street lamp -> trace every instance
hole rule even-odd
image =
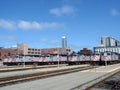
[[[58,69],[59,67],[59,53],[57,54],[58,64]]]
[[[58,45],[58,41],[56,41],[57,51],[57,55],[58,67],[59,69],[59,50]]]
[[[107,68],[107,57],[106,59],[107,55],[107,52],[104,53],[105,59],[105,65]]]
[[[24,68],[25,66],[25,45],[24,47]]]

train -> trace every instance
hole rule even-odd
[[[20,65],[24,64],[29,65],[33,64],[34,65],[40,65],[55,64],[66,64],[70,65],[83,64],[84,62],[84,64],[88,63],[86,64],[97,65],[104,65],[108,64],[119,63],[120,61],[120,55],[118,53],[110,52],[100,52],[102,53],[86,54],[82,54],[72,53],[69,55],[49,55],[51,54],[36,56],[24,56],[14,55],[8,56],[4,59],[3,60],[3,64],[6,65]]]
[[[68,64],[71,65],[78,64],[87,63],[93,65],[103,65],[116,63],[120,63],[120,55],[118,53],[110,52],[103,52],[99,53],[95,53],[90,55],[91,54],[84,54],[80,55],[78,54],[74,54],[69,56]]]
[[[36,65],[42,65],[55,64],[59,63],[60,64],[66,64],[67,62],[67,56],[65,55],[55,55],[45,54],[47,55],[33,56],[26,56],[28,55],[24,56],[14,55],[8,56],[4,59],[3,60],[3,65],[24,65],[22,64],[29,65],[33,65],[31,64]]]

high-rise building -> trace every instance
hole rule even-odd
[[[100,45],[96,47],[94,47],[94,52],[107,52],[107,51],[111,52],[115,52],[120,54],[120,41],[117,40],[111,37],[102,37],[101,40],[101,45]]]
[[[65,36],[62,36],[62,48],[67,48],[67,40]]]
[[[120,46],[120,42],[115,39],[111,37],[102,37],[101,40],[101,44],[106,47],[115,46]]]

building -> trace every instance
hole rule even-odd
[[[6,56],[15,55],[22,55],[24,53],[20,50],[15,48],[0,48],[0,60],[4,59]]]
[[[73,52],[73,50],[69,48],[47,48],[45,49],[41,49],[41,54],[48,54],[57,55],[55,54],[65,55],[69,54]]]
[[[7,56],[14,55],[23,55],[27,56],[25,55],[34,56],[38,56],[44,54],[50,54],[57,55],[55,54],[67,55],[71,53],[72,51],[73,53],[73,50],[69,48],[48,48],[44,49],[43,47],[43,49],[39,48],[31,48],[27,45],[29,44],[24,43],[20,43],[19,45],[18,43],[16,47],[6,48],[0,47],[0,60],[1,60]]]
[[[41,55],[41,49],[39,48],[29,48],[28,45],[29,44],[23,43],[19,44],[17,46],[18,49],[23,51],[23,55]]]
[[[117,40],[111,37],[102,37],[101,40],[101,44],[106,47],[115,46],[120,46],[120,42]]]
[[[23,55],[27,55],[28,53],[28,44],[24,43],[20,43],[22,44],[17,44],[17,47],[18,49],[23,51]]]
[[[28,48],[28,52],[27,55],[41,55],[41,49],[39,48]]]
[[[20,43],[22,44],[18,44],[17,47],[19,50],[23,51],[23,55],[32,55],[30,56],[34,55],[33,56],[37,55],[50,54],[59,54],[66,55],[72,52],[73,50],[69,48],[32,48],[28,47],[28,44],[24,43]]]
[[[111,52],[115,52],[120,54],[120,46],[110,46],[108,47],[94,47],[94,52],[106,52],[110,51]]]
[[[65,36],[62,36],[62,48],[67,48],[67,40]]]
[[[80,50],[79,54],[88,54],[88,55],[92,54],[92,51],[86,48],[83,48],[83,50]]]
[[[93,48],[94,50],[94,52],[99,52],[97,53],[102,52],[106,52],[110,51],[111,52],[115,52],[120,54],[120,42],[117,40],[111,37],[102,37],[101,40],[101,44],[100,45]]]

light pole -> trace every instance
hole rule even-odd
[[[105,65],[107,68],[107,52],[105,52]]]
[[[19,61],[22,62],[20,61],[20,57],[19,54],[20,56],[19,47],[17,47],[17,51],[18,49],[17,53]],[[20,64],[20,63],[18,63],[18,67]]]
[[[25,45],[24,47],[24,68],[25,66]]]
[[[59,67],[59,54],[57,54],[58,64],[58,69]]]
[[[58,67],[59,69],[59,50],[58,45],[58,41],[56,41],[57,51],[57,55]]]

